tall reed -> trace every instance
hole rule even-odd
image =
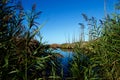
[[[103,79],[118,80],[120,77],[119,73],[120,71],[118,67],[120,67],[120,54],[119,56],[120,51],[119,47],[120,47],[119,43],[120,41],[120,31],[119,27],[120,25],[120,21],[119,23],[120,18],[118,14],[114,14],[113,16],[107,16],[107,18],[103,20],[100,20],[99,26],[95,23],[90,22],[92,23],[88,25],[92,25],[92,29],[90,33],[91,33],[92,40],[89,41],[85,44],[85,43],[81,41],[76,44],[74,51],[75,55],[74,54],[73,60],[71,64],[71,70],[72,76],[76,78],[77,79],[86,80],[101,79],[99,80]],[[92,20],[94,22],[94,18],[93,18],[89,20]],[[85,45],[83,45],[84,43]]]
[[[36,7],[35,3],[32,7],[31,11],[28,12],[24,11],[24,7],[23,9],[21,2],[18,2],[18,4],[16,6],[13,1],[12,3],[10,0],[1,0],[0,3],[0,23],[0,58],[0,79],[3,80],[3,79],[8,80],[26,80],[43,79],[47,79],[50,75],[51,77],[51,72],[53,71],[57,72],[57,68],[59,68],[59,67],[56,54],[47,46],[41,42],[38,41],[34,39],[36,35],[46,23],[46,22],[40,25],[36,21],[37,18],[38,20],[40,13],[41,15],[41,11],[39,12],[36,11]],[[41,41],[42,38],[40,34],[40,41]],[[54,74],[53,76],[55,76]],[[25,24],[26,23],[28,24]],[[53,66],[54,65],[56,66]]]

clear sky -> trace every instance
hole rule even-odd
[[[41,31],[43,38],[44,41],[50,43],[65,43],[65,42],[70,40],[71,42],[73,37],[79,37],[80,25],[79,27],[78,23],[85,22],[82,16],[80,15],[83,13],[85,13],[88,17],[92,17],[93,16],[97,18],[97,19],[101,19],[104,18],[104,0],[22,0],[24,8],[27,10],[29,10],[30,9],[32,4],[35,3],[37,4],[37,10],[42,11],[42,13],[40,19],[38,21],[39,23],[43,23],[44,21],[48,20],[48,21],[45,26],[41,29]],[[107,12],[112,13],[114,10],[114,5],[116,0],[106,0],[107,4]]]

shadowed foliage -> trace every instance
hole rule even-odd
[[[36,5],[34,4],[30,12],[25,12],[22,6],[21,2],[18,2],[17,6],[16,4],[15,6],[14,1],[12,2],[8,0],[1,0],[0,3],[0,44],[0,80],[29,80],[42,79],[46,79],[50,76],[56,77],[57,70],[58,70],[60,66],[58,63],[59,63],[57,60],[57,53],[55,54],[52,50],[45,46],[42,42],[35,40],[35,36],[37,36],[40,30],[44,25],[46,23],[44,23],[40,25],[36,21],[37,18],[38,20],[40,13],[41,15],[41,11],[39,12],[36,11]],[[39,36],[40,40],[41,41],[42,38],[40,34]],[[27,23],[29,25],[23,24],[27,22]]]

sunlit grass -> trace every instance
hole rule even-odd
[[[118,32],[120,32],[119,28],[120,24],[116,19],[114,15],[112,18],[107,18],[104,22],[103,20],[103,24],[99,24],[101,25],[101,34],[96,34],[96,33],[100,33],[95,30],[95,34],[91,32],[91,38],[92,36],[94,37],[95,35],[98,36],[97,39],[90,40],[85,46],[81,47],[82,43],[82,41],[78,42],[75,47],[74,51],[75,55],[71,64],[71,69],[72,75],[78,79],[85,80],[90,80],[97,79],[102,80],[104,79],[115,80],[113,79],[118,80],[120,78],[119,71],[120,71],[118,67],[120,67],[120,61],[119,63],[120,58],[119,51],[120,53],[119,46],[120,48],[119,41],[120,43],[119,36],[120,36]],[[117,17],[118,21],[120,18],[120,17]],[[93,27],[96,26],[91,24]]]

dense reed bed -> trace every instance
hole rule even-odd
[[[1,0],[0,3],[0,80],[64,80],[62,79],[69,80],[119,80],[120,78],[120,25],[120,14],[114,13],[112,16],[111,14],[107,16],[102,20],[97,20],[93,17],[89,18],[84,14],[82,14],[89,28],[88,32],[89,34],[89,40],[83,45],[84,40],[84,36],[83,34],[84,32],[81,33],[81,40],[74,43],[74,48],[71,44],[70,47],[67,43],[67,47],[64,43],[63,47],[73,49],[74,54],[73,58],[69,61],[69,65],[70,65],[68,69],[69,71],[69,76],[65,77],[62,77],[66,74],[63,74],[63,70],[60,61],[58,60],[59,54],[60,53],[55,53],[49,46],[45,46],[45,43],[43,43],[41,34],[40,33],[41,28],[47,23],[45,21],[42,25],[37,22],[36,22],[39,17],[41,13],[41,11],[37,12],[36,9],[36,5],[34,4],[29,12],[26,12],[22,6],[21,2],[18,2],[18,4],[14,4],[14,0],[12,3],[10,0]],[[116,10],[120,10],[120,2],[118,2],[116,6],[115,5]],[[81,29],[84,31],[84,24],[80,22]],[[37,40],[38,38],[39,36],[39,40]]]

